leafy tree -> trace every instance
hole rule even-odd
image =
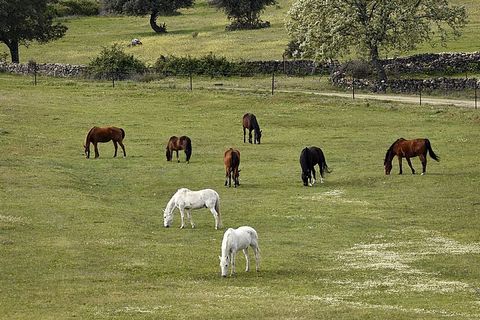
[[[157,25],[157,19],[159,15],[171,15],[181,8],[188,8],[193,6],[195,0],[103,0],[104,8],[108,11],[123,14],[141,16],[150,15],[150,25],[155,32],[160,33],[165,33],[167,32],[165,24]]]
[[[260,13],[264,10],[266,6],[276,4],[276,0],[211,0],[210,4],[220,9],[224,10],[227,15],[228,19],[233,20],[232,24],[226,28],[232,30],[239,29],[256,29],[271,26],[268,21],[264,22],[259,19]]]
[[[379,57],[380,50],[388,52],[395,51],[400,53],[415,49],[418,44],[428,42],[435,44],[439,42],[444,46],[449,36],[458,37],[467,20],[466,9],[462,6],[451,6],[448,0],[297,0],[292,6],[288,13],[289,18],[286,23],[287,30],[294,42],[298,43],[303,56],[318,59],[329,59],[338,58],[351,54],[352,49],[356,49],[358,54],[367,56],[377,75],[378,80],[386,80],[386,74]]]
[[[32,41],[38,41],[43,43],[60,38],[65,34],[67,27],[58,23],[53,24],[53,16],[51,11],[48,6],[50,0],[0,0],[0,41],[6,44],[10,51],[11,58],[12,62],[19,63],[19,44],[27,45]]]

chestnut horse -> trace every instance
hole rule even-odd
[[[176,153],[177,162],[180,162],[179,157],[178,151],[180,150],[184,150],[186,157],[186,163],[189,163],[189,161],[191,157],[192,151],[192,147],[191,140],[190,138],[186,136],[182,136],[179,138],[176,136],[172,136],[169,140],[166,147],[166,157],[167,161],[171,161],[173,156],[173,151],[177,152]]]
[[[234,149],[230,148],[230,149],[226,150],[224,154],[225,175],[226,177],[225,184],[223,185],[227,186],[227,182],[228,182],[228,186],[231,187],[231,182],[232,176],[233,174],[234,186],[236,188],[239,184],[239,174],[240,154],[239,150]]]
[[[125,137],[125,132],[122,128],[112,127],[94,127],[90,129],[87,135],[86,140],[84,147],[86,158],[90,158],[90,143],[94,144],[95,158],[99,158],[99,154],[97,144],[99,142],[103,143],[106,142],[113,141],[114,146],[115,148],[114,157],[118,156],[117,155],[118,144],[120,145],[123,151],[124,157],[126,157],[126,153],[124,145],[122,141]]]
[[[324,172],[330,172],[328,167],[322,150],[317,147],[313,146],[304,148],[301,152],[300,159],[300,163],[302,171],[301,177],[303,182],[304,186],[313,186],[316,182],[316,174],[314,166],[318,164],[320,171],[320,180],[323,184]],[[312,173],[313,175],[313,182],[312,179]]]
[[[431,158],[437,161],[441,160],[434,152],[431,147],[430,141],[427,139],[418,139],[408,140],[401,138],[395,141],[390,147],[387,151],[384,161],[385,174],[389,175],[392,169],[392,161],[395,156],[399,157],[398,158],[399,164],[399,174],[402,174],[402,158],[405,157],[410,168],[411,168],[412,174],[415,174],[415,171],[412,165],[410,158],[418,156],[422,164],[422,175],[424,175],[426,171],[427,159],[427,151]]]
[[[245,144],[246,129],[250,130],[249,131],[249,140],[248,138],[249,143],[252,143],[252,129],[254,132],[254,139],[253,143],[256,144],[256,143],[260,144],[261,134],[262,136],[262,131],[260,128],[256,118],[254,114],[249,113],[245,113],[243,117],[243,126],[244,142]]]

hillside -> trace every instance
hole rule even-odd
[[[284,26],[284,20],[287,12],[293,0],[279,0],[277,5],[267,8],[261,18],[271,22],[272,28],[261,30],[226,32],[225,27],[228,23],[224,13],[208,6],[206,0],[197,0],[196,5],[191,9],[181,11],[182,15],[171,17],[160,17],[159,21],[166,23],[169,33],[165,35],[157,35],[151,30],[147,17],[104,16],[92,17],[69,18],[64,21],[69,28],[66,36],[58,41],[42,45],[34,43],[27,48],[21,46],[20,53],[21,62],[26,62],[31,59],[41,62],[58,62],[76,64],[85,64],[101,50],[102,46],[108,46],[116,42],[127,45],[132,38],[140,38],[145,45],[126,49],[147,63],[153,63],[160,55],[199,56],[212,52],[217,55],[225,56],[231,59],[260,60],[280,60],[288,39]],[[451,0],[456,4],[463,4],[468,8],[470,21],[460,39],[449,42],[447,48],[424,45],[415,52],[409,53],[428,52],[460,51],[465,52],[477,51],[479,47],[477,32],[480,28],[480,6],[476,0]],[[0,51],[7,51],[6,46],[0,44]]]

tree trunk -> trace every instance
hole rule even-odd
[[[165,23],[159,26],[156,21],[158,16],[158,10],[153,10],[150,17],[150,25],[153,30],[157,33],[165,33],[167,32]]]
[[[377,75],[377,81],[382,82],[386,83],[387,79],[386,73],[384,68],[381,62],[380,61],[378,51],[378,46],[374,46],[370,48],[370,57],[372,64],[373,67]]]
[[[19,63],[19,42],[14,40],[10,41],[5,42],[8,47],[10,51],[12,63]]]

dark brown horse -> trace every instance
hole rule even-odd
[[[395,156],[399,157],[398,158],[399,164],[399,174],[402,174],[402,159],[406,158],[407,162],[410,167],[413,175],[415,171],[412,165],[410,158],[418,156],[422,164],[422,175],[424,175],[426,171],[427,159],[427,151],[431,158],[437,161],[441,160],[434,152],[431,147],[430,141],[427,139],[418,139],[408,140],[401,138],[395,141],[390,147],[387,151],[384,161],[385,174],[389,175],[392,169],[392,161]]]
[[[260,140],[262,135],[262,131],[260,128],[256,118],[254,114],[249,113],[245,113],[243,117],[243,124],[244,142],[245,144],[246,133],[246,129],[250,130],[249,131],[249,137],[248,139],[249,143],[252,143],[252,129],[254,132],[254,138],[253,143],[256,144],[256,143],[260,144]]]
[[[186,157],[186,163],[189,163],[189,161],[191,157],[192,151],[192,147],[191,140],[190,138],[186,136],[182,136],[179,138],[176,136],[172,136],[169,140],[166,147],[166,157],[167,161],[171,161],[173,156],[173,151],[177,152],[176,153],[177,162],[180,162],[179,157],[178,151],[180,150],[184,150]]]
[[[299,158],[302,171],[301,177],[303,182],[304,186],[313,186],[316,181],[316,174],[314,166],[318,164],[320,170],[321,182],[323,184],[324,172],[330,172],[326,162],[326,160],[322,150],[317,147],[313,146],[311,147],[306,147],[301,151],[300,160]],[[312,173],[313,175],[313,181],[312,178]]]
[[[228,181],[228,186],[231,187],[231,180],[233,175],[234,185],[236,188],[239,184],[239,174],[240,154],[239,150],[234,149],[230,148],[231,149],[226,150],[224,154],[225,176],[226,176],[225,185],[226,187]]]
[[[112,141],[115,148],[114,157],[118,156],[117,155],[118,144],[120,145],[123,151],[124,157],[126,157],[126,153],[125,148],[123,142],[122,142],[125,136],[125,132],[122,128],[112,127],[94,127],[87,133],[86,141],[84,147],[84,151],[87,159],[90,157],[90,143],[94,144],[95,158],[99,158],[97,143],[101,142],[102,143]]]

